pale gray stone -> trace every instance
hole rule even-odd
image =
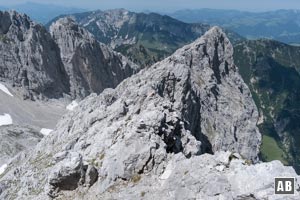
[[[74,111],[65,115],[60,121],[52,134],[41,141],[34,150],[11,162],[11,168],[0,177],[1,192],[0,198],[29,199],[44,199],[50,196],[59,199],[175,199],[240,199],[244,198],[261,199],[298,199],[299,193],[294,196],[276,196],[270,192],[274,190],[273,176],[298,176],[291,167],[285,167],[279,162],[259,163],[258,154],[261,141],[261,136],[256,125],[258,118],[258,113],[249,90],[239,74],[232,57],[233,49],[225,34],[218,27],[214,27],[195,42],[180,49],[171,56],[149,68],[143,70],[122,82],[114,89],[105,89],[100,95],[92,94],[82,101]],[[84,181],[90,182],[89,174],[86,170],[89,166],[94,167],[98,173],[97,181],[92,185],[84,184]],[[76,173],[76,185],[69,191],[67,185]],[[299,187],[299,179],[296,186]]]
[[[98,93],[102,92],[106,88],[114,88],[124,79],[139,71],[139,67],[125,58],[119,53],[115,52],[111,49],[103,44],[99,43],[89,32],[75,23],[75,21],[70,18],[62,18],[52,24],[50,28],[50,32],[60,49],[60,54],[66,70],[70,78],[71,94],[72,98],[83,98],[93,92]]]
[[[8,12],[0,12],[0,80],[8,83],[15,87],[19,90],[24,99],[33,99],[56,98],[63,97],[63,93],[68,93],[69,89],[68,77],[64,69],[63,63],[60,58],[58,47],[46,29],[41,25],[31,21],[28,16],[13,11]]]

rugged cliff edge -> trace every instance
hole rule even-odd
[[[72,98],[81,98],[85,97],[93,92],[98,93],[102,92],[106,88],[114,88],[124,79],[139,71],[139,67],[127,59],[119,53],[114,52],[113,50],[103,44],[99,43],[89,32],[77,24],[70,18],[62,18],[51,25],[50,30],[51,34],[58,45],[60,49],[60,54],[66,70],[70,78],[71,94]]]
[[[14,11],[9,12],[0,12],[0,80],[9,83],[19,90],[25,99],[41,99],[45,97],[50,98],[58,98],[63,96],[63,93],[68,93],[69,88],[68,83],[68,77],[61,61],[57,45],[56,45],[51,36],[44,27],[31,21],[28,16],[19,14]]]
[[[90,94],[73,112],[68,114],[60,121],[52,135],[47,136],[39,143],[34,151],[21,154],[11,163],[0,177],[0,198],[9,199],[43,199],[47,198],[66,199],[235,199],[261,199],[265,198],[282,199],[298,199],[300,196],[274,196],[274,176],[297,176],[292,167],[284,167],[280,162],[258,163],[257,155],[261,141],[261,136],[256,125],[258,118],[258,113],[248,88],[242,80],[233,61],[233,48],[225,34],[219,28],[214,27],[198,40],[176,51],[172,56],[125,80],[115,89],[106,89],[99,96]]]

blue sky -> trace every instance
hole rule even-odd
[[[282,9],[300,9],[300,0],[30,0],[32,2],[62,5],[69,7],[76,7],[90,9],[100,9],[121,8],[125,8],[133,10],[150,10],[167,11],[171,11],[181,9],[189,9],[205,8],[228,9],[233,9],[255,11],[260,11]],[[19,4],[27,2],[28,0],[0,0],[0,5],[5,6],[13,4]]]

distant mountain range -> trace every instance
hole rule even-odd
[[[110,46],[123,54],[129,58],[134,62],[142,66],[149,66],[173,53],[180,47],[193,41],[205,33],[210,27],[209,25],[201,23],[195,23],[191,24],[182,22],[166,15],[162,15],[155,13],[148,13],[150,14],[130,12],[124,9],[116,9],[112,10],[102,11],[101,10],[70,15],[66,15],[60,16],[49,22],[46,26],[49,27],[53,22],[62,17],[69,16],[78,22],[81,26],[85,28],[95,36],[97,40]],[[236,42],[244,38],[233,32],[225,30],[225,31],[232,42]]]
[[[206,23],[212,25],[218,25],[233,31],[249,39],[267,38],[277,40],[289,44],[300,43],[300,10],[281,10],[266,12],[257,13],[251,12],[247,12],[232,10],[201,9],[197,10],[181,10],[168,14],[171,16],[179,20],[189,23]]]
[[[95,36],[97,40],[110,46],[116,50],[122,53],[136,63],[145,66],[149,66],[171,54],[181,46],[190,42],[202,35],[209,29],[209,26],[198,23],[193,25],[181,22],[168,16],[164,16],[153,13],[148,14],[131,12],[123,9],[114,9],[116,10],[100,11],[101,10],[96,11],[69,15],[71,17]],[[48,28],[52,22],[51,22],[47,24]]]
[[[86,11],[85,9],[76,8],[59,6],[57,5],[47,4],[43,4],[32,2],[27,2],[25,3],[7,7],[1,6],[0,5],[0,10],[15,10],[21,13],[24,13],[30,16],[31,19],[40,23],[44,24],[48,22],[52,19],[60,15],[65,14],[78,13]]]
[[[264,38],[277,40],[288,44],[299,45],[300,43],[300,10],[281,10],[265,12],[250,12],[234,10],[203,9],[196,9],[194,10],[181,10],[171,13],[163,13],[166,15],[186,23],[198,23],[212,25],[210,26],[217,25],[234,32],[248,39],[255,39]],[[84,16],[90,16],[88,10],[79,8],[65,7],[56,5],[28,2],[23,4],[7,7],[0,6],[0,10],[9,10],[13,9],[19,12],[28,14],[32,19],[42,24],[46,24],[54,18],[61,15],[65,15],[77,13],[82,13],[75,16],[80,21],[88,20]],[[148,16],[155,18],[155,17],[151,11],[145,11],[146,14],[151,14]],[[142,14],[140,13],[138,19],[144,19]],[[131,51],[136,51],[140,48],[135,46],[135,50],[131,49]],[[87,26],[93,25],[92,23]],[[129,47],[123,47],[127,49]],[[91,29],[87,28],[92,32]]]

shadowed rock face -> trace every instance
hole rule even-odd
[[[70,78],[71,92],[71,96],[74,98],[81,98],[86,96],[93,92],[98,93],[102,92],[106,88],[115,88],[121,81],[135,73],[139,70],[139,67],[128,60],[120,54],[113,51],[104,45],[96,41],[90,33],[83,28],[79,27],[71,18],[63,18],[53,23],[50,28],[50,32],[60,48],[60,53],[67,72]]]
[[[48,196],[60,199],[156,199],[193,198],[198,199],[221,198],[226,199],[253,198],[263,199],[273,194],[273,175],[297,176],[292,168],[286,168],[278,162],[251,165],[249,160],[256,161],[261,140],[261,136],[256,126],[258,115],[248,87],[244,84],[232,59],[232,46],[223,32],[215,26],[202,37],[193,43],[180,49],[173,55],[147,69],[143,70],[122,82],[116,89],[106,89],[98,96],[94,94],[88,97],[71,113],[64,116],[53,133],[41,141],[33,152],[20,156],[9,165],[9,169],[0,179],[0,198],[9,198],[15,195],[16,199],[26,198],[35,199],[42,199]],[[241,189],[239,185],[246,186]],[[17,166],[18,172],[14,173]]]
[[[0,80],[8,82],[22,91],[23,97],[33,99],[41,99],[45,97],[50,98],[55,98],[62,97],[62,93],[68,93],[69,89],[68,77],[65,71],[59,55],[58,47],[52,39],[50,34],[40,25],[33,22],[25,15],[21,15],[13,11],[9,12],[0,12],[0,50],[1,54],[0,59]]]

